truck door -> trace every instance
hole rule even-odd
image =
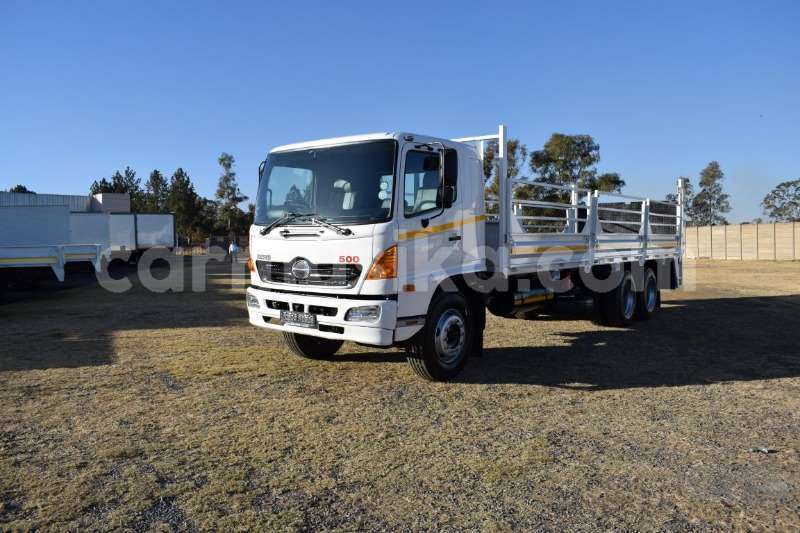
[[[463,248],[461,196],[458,191],[458,157],[455,149],[446,149],[445,154],[445,170],[444,183],[439,169],[440,152],[424,146],[409,145],[402,154],[401,179],[400,186],[402,190],[398,237],[400,286],[400,316],[418,315],[426,312],[430,294],[442,278],[461,272],[463,260]]]

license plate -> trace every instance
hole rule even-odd
[[[309,313],[290,311],[281,311],[280,318],[282,324],[311,328],[317,328],[316,316]]]

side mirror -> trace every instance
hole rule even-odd
[[[265,167],[266,159],[259,164],[258,173],[258,180],[260,184],[260,182],[262,178],[263,172]]]
[[[452,206],[455,201],[455,187],[448,185],[444,185],[443,194],[443,207],[448,208],[452,207]]]

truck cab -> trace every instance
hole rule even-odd
[[[255,219],[250,231],[250,287],[246,290],[249,321],[256,326],[281,331],[291,350],[307,358],[329,358],[347,341],[378,347],[405,346],[411,367],[425,379],[446,380],[458,375],[468,356],[481,353],[486,310],[499,295],[497,289],[483,290],[484,281],[498,273],[506,282],[504,291],[513,308],[516,297],[549,294],[536,283],[536,267],[515,271],[510,256],[513,224],[502,215],[513,211],[512,183],[506,183],[504,152],[506,130],[501,125],[498,135],[452,140],[403,132],[341,137],[281,146],[273,149],[260,167]],[[494,140],[501,146],[494,161],[501,179],[500,217],[487,225],[482,143]],[[590,230],[585,223],[579,232],[576,225],[567,223],[564,228],[578,234]],[[560,263],[564,269],[576,267],[586,258]],[[508,282],[523,276],[534,284]]]
[[[251,322],[259,326],[336,341],[351,341],[384,347],[403,342],[420,330],[430,302],[431,290],[448,276],[485,270],[485,259],[477,252],[484,242],[482,169],[472,147],[447,140],[405,133],[383,133],[370,135],[337,138],[279,147],[271,151],[261,169],[255,221],[250,233],[251,275],[250,301],[259,305],[249,307]]]

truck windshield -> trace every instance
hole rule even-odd
[[[395,140],[380,140],[332,147],[273,153],[269,154],[261,176],[256,202],[255,225],[266,225],[289,213],[313,213],[330,221],[345,224],[360,224],[387,221],[391,219],[397,144]],[[295,224],[309,224],[308,219],[300,219]]]

